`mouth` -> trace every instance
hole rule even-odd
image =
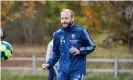
[[[63,23],[63,25],[66,25],[68,23]]]
[[[67,23],[63,23],[65,24],[61,24],[64,25],[69,25]]]
[[[63,24],[62,23],[63,27],[67,27],[69,25],[67,24]]]

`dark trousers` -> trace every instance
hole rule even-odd
[[[55,72],[53,68],[49,69],[49,71],[48,80],[56,80],[56,76]]]

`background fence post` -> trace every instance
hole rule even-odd
[[[117,78],[118,74],[118,59],[119,58],[115,57],[114,62],[114,77]]]
[[[32,57],[32,74],[35,75],[36,67],[36,56],[34,54]]]

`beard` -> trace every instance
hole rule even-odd
[[[63,28],[64,27],[65,28],[69,27],[72,23],[72,21],[68,22],[70,23],[64,23],[66,22],[62,23]]]
[[[64,23],[61,25],[65,28],[69,26],[71,24],[69,23]]]

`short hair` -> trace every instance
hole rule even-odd
[[[63,11],[70,12],[71,13],[71,17],[74,17],[74,12],[72,10],[68,9],[65,9],[65,8],[61,10],[61,12],[65,12]]]

